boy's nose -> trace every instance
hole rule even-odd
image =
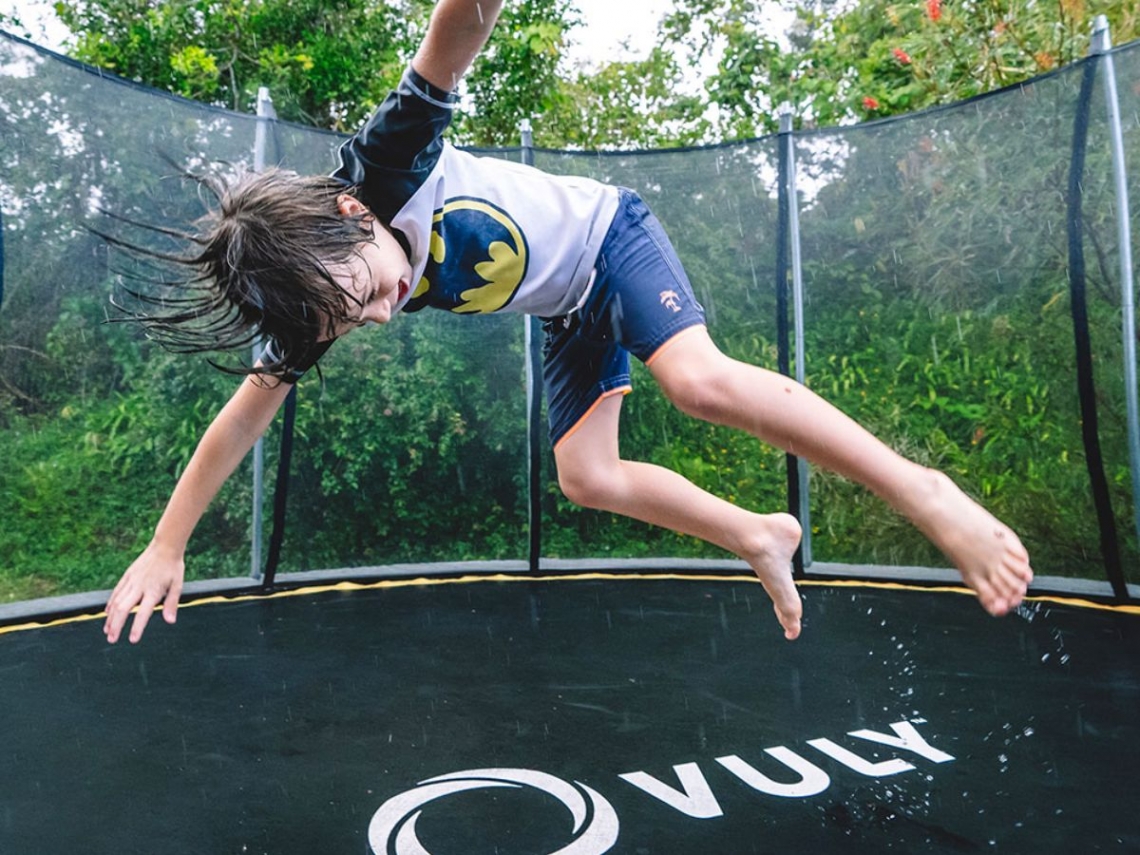
[[[374,323],[372,324],[384,323],[386,319],[383,315],[380,307],[375,303],[371,303],[363,308],[360,317],[361,324],[365,324]]]

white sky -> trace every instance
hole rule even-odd
[[[633,57],[644,57],[652,47],[659,22],[672,6],[671,0],[575,0],[584,24],[571,32],[570,37],[573,42],[568,53],[572,62],[597,63],[614,57],[623,42],[627,40]]]
[[[66,28],[56,20],[52,7],[52,0],[0,0],[0,11],[9,14],[13,14],[23,22],[35,43],[53,50],[59,50],[63,39],[67,34]],[[17,35],[25,35],[22,31]]]

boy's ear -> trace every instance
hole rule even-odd
[[[346,193],[338,196],[336,201],[338,210],[341,215],[346,217],[363,215],[370,216],[371,212],[365,205],[353,196]]]

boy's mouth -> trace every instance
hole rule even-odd
[[[397,304],[402,302],[410,290],[410,285],[402,279],[398,280],[397,295]]]

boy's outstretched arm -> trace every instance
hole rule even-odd
[[[433,12],[428,31],[412,62],[413,68],[429,82],[445,90],[453,90],[484,46],[493,29],[502,5],[502,0],[440,0]]]
[[[206,430],[195,452],[176,486],[150,543],[126,571],[108,599],[104,632],[108,641],[115,644],[134,607],[139,606],[129,635],[132,643],[139,641],[156,606],[162,602],[164,620],[174,623],[183,583],[185,549],[193,529],[222,485],[267,428],[292,387],[288,384],[248,377]]]

